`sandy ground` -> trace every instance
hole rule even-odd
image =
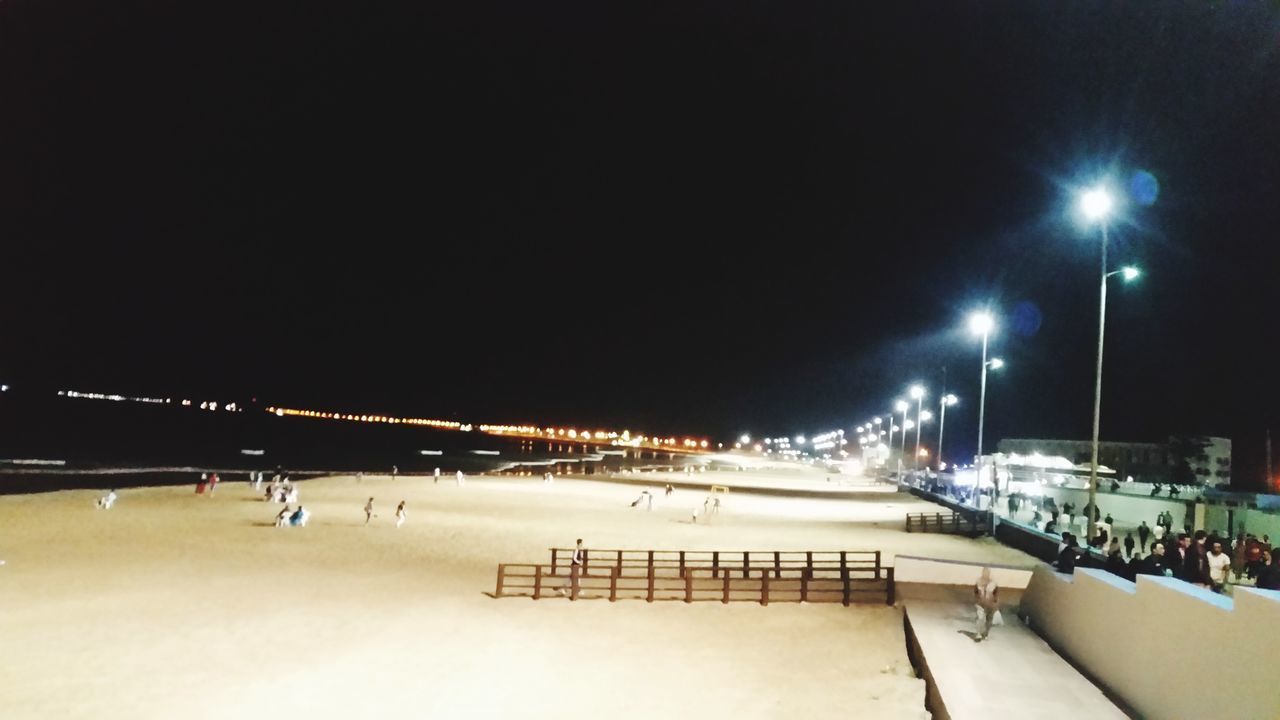
[[[629,507],[639,490],[619,484],[561,479],[548,487],[535,478],[471,478],[465,486],[429,478],[335,477],[301,483],[301,501],[313,514],[308,528],[276,529],[270,523],[280,506],[263,502],[242,482],[221,484],[215,497],[196,496],[190,487],[123,489],[114,510],[95,510],[96,490],[0,497],[0,637],[0,718],[243,718],[264,717],[549,718],[584,713],[601,717],[836,717],[921,718],[924,684],[913,677],[906,659],[900,609],[881,606],[702,604],[510,599],[491,599],[499,562],[547,562],[547,549],[584,537],[589,548],[869,550],[1031,566],[1030,557],[985,540],[902,533],[903,513],[935,508],[911,497],[867,488],[855,499],[773,497],[731,492],[712,523],[688,523],[689,511],[706,493],[682,489],[647,512]],[[366,528],[361,506],[372,494],[379,516]],[[408,523],[396,530],[393,507],[408,500]],[[775,484],[826,483],[779,477]],[[727,484],[719,473],[707,473],[708,484]]]

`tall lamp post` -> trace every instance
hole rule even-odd
[[[915,453],[913,461],[913,473],[919,470],[919,456],[922,422],[921,414],[922,406],[922,400],[926,393],[925,388],[919,384],[909,387],[909,396],[917,401],[916,430]]]
[[[893,417],[891,413],[890,418],[890,425],[889,444],[890,452],[892,452],[893,438],[893,432],[901,429],[904,440],[907,428],[905,427],[906,421],[906,414],[909,407],[908,403],[902,400],[897,400],[894,406],[895,411],[903,413],[903,423],[901,427],[895,426],[892,424]],[[902,459],[901,454],[898,460],[898,471],[900,475],[902,467]],[[905,453],[905,444],[903,451]]]
[[[940,408],[938,446],[936,456],[939,473],[943,470],[943,442],[945,423],[945,412],[947,407],[954,405],[958,402],[958,398],[952,394],[945,394],[940,399]]]
[[[987,356],[989,335],[994,328],[994,318],[988,313],[983,312],[972,315],[969,322],[970,330],[982,337],[982,361],[981,372],[977,459],[977,481],[979,489],[984,476],[983,442],[985,419],[985,397],[988,369],[998,369],[1003,366],[1003,361],[997,358],[989,360]],[[993,481],[992,503],[989,509],[993,532],[995,521],[995,505],[997,490]]]
[[[1107,279],[1120,273],[1127,282],[1138,277],[1140,273],[1136,268],[1127,267],[1109,273],[1107,269],[1108,231],[1107,219],[1113,207],[1112,198],[1105,188],[1097,187],[1084,193],[1079,201],[1081,209],[1087,221],[1099,223],[1101,230],[1101,256],[1099,316],[1095,380],[1095,398],[1093,414],[1088,505],[1085,511],[1087,516],[1087,541],[1093,541],[1097,531],[1093,516],[1097,511],[1096,502],[1100,428],[1100,413],[1107,291]]]

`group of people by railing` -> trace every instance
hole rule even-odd
[[[1123,545],[1119,538],[1112,538],[1101,560],[1081,548],[1075,535],[1064,531],[1058,547],[1057,567],[1060,572],[1072,573],[1076,567],[1092,565],[1132,581],[1142,574],[1176,578],[1219,593],[1226,592],[1229,585],[1248,585],[1270,590],[1280,590],[1280,559],[1271,546],[1269,536],[1258,537],[1241,532],[1233,542],[1222,533],[1200,530],[1193,533],[1168,531],[1150,539],[1150,552],[1146,551],[1149,534],[1141,532],[1137,551],[1131,533],[1127,534]],[[1157,528],[1164,528],[1168,518],[1163,518]]]

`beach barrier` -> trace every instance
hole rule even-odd
[[[619,599],[677,600],[689,603],[700,601],[749,601],[767,605],[771,602],[839,602],[846,606],[853,602],[881,601],[891,605],[895,603],[894,568],[882,565],[880,551],[722,551],[588,550],[581,570],[575,573],[569,562],[574,549],[552,547],[550,564],[499,564],[495,597],[531,597],[536,600],[565,589],[572,600],[585,596],[615,601]]]
[[[935,513],[907,513],[905,523],[905,531],[910,532],[932,532],[958,534],[979,535],[983,533],[986,525],[980,525],[974,514],[954,512],[937,512]]]

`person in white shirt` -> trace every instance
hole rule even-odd
[[[366,514],[366,525],[368,525],[371,519],[374,515],[374,498],[370,497],[364,507],[364,511]]]
[[[117,498],[117,494],[113,488],[104,496],[97,501],[97,507],[100,509],[110,509]]]
[[[460,486],[464,484],[464,473],[459,469],[456,473],[456,485]]]
[[[402,526],[406,519],[406,508],[405,510],[406,501],[402,500],[397,507],[395,514],[396,520],[396,527],[398,528]]]
[[[1231,564],[1231,557],[1221,549],[1223,544],[1219,541],[1215,541],[1208,556],[1209,575],[1212,589],[1216,592],[1221,592],[1228,579],[1228,574]]]

